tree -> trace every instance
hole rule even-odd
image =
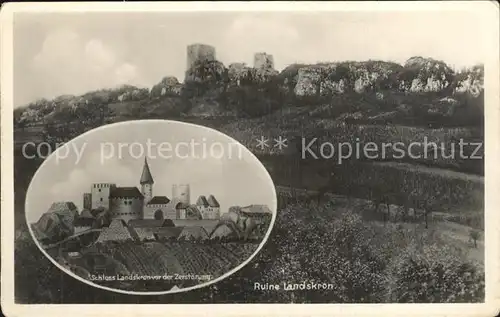
[[[432,248],[429,246],[424,246],[428,252],[421,254],[404,255],[402,260],[395,269],[394,276],[396,281],[393,293],[396,302],[401,303],[450,303],[454,302],[469,303],[480,301],[484,301],[484,274],[473,265],[462,261],[457,254],[445,246],[439,247],[433,244]]]
[[[473,241],[475,249],[476,247],[477,249],[477,241],[480,237],[480,232],[477,230],[472,230],[469,232],[469,236],[472,241]]]
[[[380,209],[380,205],[385,205],[387,208],[387,213],[383,213],[383,219],[384,223],[385,223],[390,220],[390,206],[392,195],[386,192],[382,189],[378,187],[376,187],[371,189],[371,194],[372,198],[371,198],[374,203],[375,209],[375,213],[378,213]]]

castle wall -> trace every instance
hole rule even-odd
[[[220,219],[220,208],[218,207],[211,207],[212,219]]]
[[[186,219],[186,209],[179,209],[178,212],[178,219]]]
[[[207,207],[201,206],[197,206],[197,207],[200,211],[202,215],[202,219],[219,219],[220,217],[220,208],[216,207],[212,207],[208,206]]]
[[[144,210],[143,199],[139,198],[130,198],[120,197],[118,198],[113,198],[109,199],[110,209],[110,213],[111,219],[122,219],[126,222],[133,219],[143,219],[144,214]]]
[[[100,207],[102,207],[108,210],[110,209],[109,202],[109,197],[111,188],[115,187],[117,185],[110,183],[97,183],[92,185],[91,190],[91,208],[89,209],[96,209]]]
[[[92,208],[92,197],[91,193],[84,193],[83,196],[83,209],[86,209],[90,211]]]
[[[146,205],[144,208],[144,219],[154,219],[154,215],[155,213],[158,209],[162,210],[164,219],[178,219],[179,217],[178,212],[175,208],[175,205],[168,203],[170,204],[162,205]]]
[[[187,205],[191,204],[190,203],[190,189],[189,185],[185,184],[178,184],[172,186],[172,201],[174,201],[177,203],[181,202]]]
[[[215,47],[209,45],[201,44],[192,44],[187,47],[187,69],[189,69],[198,61],[214,61],[216,58]]]

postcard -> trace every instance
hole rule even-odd
[[[500,273],[499,160],[499,6],[492,2],[348,2],[38,3],[7,3],[1,9],[1,89],[2,311],[6,316],[57,315],[86,316],[217,316],[406,315],[489,316],[498,314]]]

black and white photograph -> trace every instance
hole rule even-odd
[[[2,158],[12,158],[10,165],[2,162],[2,304],[9,289],[12,313],[15,305],[66,304],[190,304],[387,304],[464,304],[446,306],[458,315],[495,313],[500,255],[498,245],[498,154],[498,5],[487,1],[461,2],[426,2],[372,2],[304,3],[261,3],[165,4],[127,3],[108,5],[39,6],[31,9],[11,4],[2,9],[2,55]],[[306,314],[308,305],[287,306],[279,313]],[[245,308],[240,313],[266,315],[264,308]],[[382,314],[382,310],[356,311],[363,308],[353,305],[355,314]]]
[[[31,181],[26,197],[26,214],[32,234],[45,254],[65,270],[94,284],[129,292],[142,293],[177,291],[211,282],[241,265],[256,252],[270,228],[277,202],[271,178],[262,164],[242,145],[215,131],[199,126],[173,121],[158,121],[145,120],[115,124],[93,130],[62,146],[45,161]]]

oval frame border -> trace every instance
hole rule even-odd
[[[28,209],[28,197],[29,189],[33,180],[44,166],[51,156],[60,151],[62,147],[60,147],[51,153],[42,163],[33,175],[32,180],[28,186],[24,205],[25,207],[25,219],[31,237],[43,255],[47,258],[58,268],[66,274],[90,286],[109,291],[129,295],[140,295],[144,296],[153,295],[164,295],[187,292],[192,290],[199,289],[215,284],[233,275],[244,267],[255,258],[267,242],[274,227],[277,216],[278,199],[275,185],[268,171],[259,159],[245,146],[230,136],[215,129],[196,124],[173,120],[151,119],[135,120],[114,123],[101,126],[85,132],[65,143],[65,144],[84,137],[99,130],[106,129],[119,125],[124,125],[138,123],[140,124],[153,122],[158,123],[172,123],[201,128],[206,130],[229,138],[235,141],[240,146],[247,150],[251,157],[260,163],[264,170],[271,184],[275,199],[274,204],[274,210],[269,227],[262,241],[254,252],[244,261],[239,265],[226,273],[208,282],[185,288],[174,290],[147,292],[127,291],[99,285],[83,278],[72,272],[68,271],[63,267],[54,259],[41,247],[39,242],[36,238],[28,221],[27,213]]]

